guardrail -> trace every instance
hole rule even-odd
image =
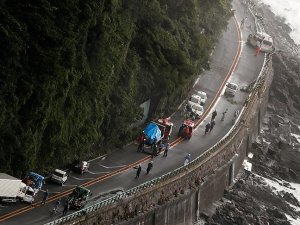
[[[262,16],[261,16],[256,12],[254,12],[254,10],[256,11],[254,7],[250,8],[249,9],[249,10],[255,21],[255,26],[256,32],[263,32],[265,33],[264,25],[264,21]]]
[[[85,208],[70,214],[66,216],[45,224],[46,225],[53,225],[62,224],[66,222],[70,222],[75,219],[85,215],[96,211],[100,209],[108,206],[121,200],[135,195],[149,188],[153,188],[159,184],[166,182],[171,181],[179,175],[184,175],[188,170],[193,171],[194,169],[199,167],[209,160],[223,149],[223,147],[233,139],[242,127],[247,118],[249,112],[251,112],[251,107],[255,100],[265,80],[265,77],[268,72],[270,62],[271,62],[270,58],[273,54],[268,54],[265,58],[264,64],[257,79],[253,89],[246,100],[240,114],[232,128],[221,140],[212,147],[195,159],[185,166],[181,166],[174,171],[170,172],[159,177],[142,184],[110,198],[103,200]]]

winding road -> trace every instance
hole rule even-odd
[[[202,73],[189,94],[192,94],[199,90],[207,92],[208,98],[205,108],[205,114],[197,123],[198,127],[194,130],[192,138],[188,141],[176,138],[179,127],[184,119],[182,115],[182,105],[172,116],[172,121],[175,125],[172,138],[172,146],[168,153],[168,157],[162,157],[162,154],[154,159],[154,167],[147,176],[145,172],[150,157],[142,153],[137,153],[137,146],[134,144],[129,144],[122,149],[107,156],[98,158],[91,161],[91,165],[88,173],[81,175],[71,173],[66,184],[62,186],[55,184],[45,184],[42,189],[49,189],[50,194],[46,205],[41,205],[42,192],[40,192],[36,202],[31,206],[21,203],[14,205],[5,205],[0,207],[0,225],[38,225],[47,223],[61,216],[61,212],[51,217],[49,211],[53,208],[55,202],[58,198],[62,198],[63,203],[66,197],[76,185],[81,185],[87,187],[92,191],[93,195],[88,205],[92,204],[96,201],[107,198],[115,194],[129,189],[161,175],[171,171],[183,165],[185,154],[190,153],[194,159],[219,141],[232,128],[232,120],[234,111],[241,109],[248,94],[239,90],[233,99],[226,98],[223,93],[227,81],[231,81],[238,84],[239,88],[246,87],[255,81],[261,69],[264,59],[264,53],[255,58],[253,49],[245,44],[248,34],[251,33],[250,27],[246,24],[242,30],[239,29],[239,22],[243,17],[247,16],[247,23],[254,27],[254,22],[250,15],[244,15],[245,10],[238,0],[233,0],[233,7],[236,16],[230,20],[227,29],[220,38],[211,58],[211,69]],[[211,117],[211,113],[215,108],[218,113],[216,120],[216,124],[214,128],[211,132],[204,136],[204,127]],[[135,179],[136,170],[132,167],[142,164],[142,172],[139,179]],[[221,122],[221,113],[228,107],[225,121]]]

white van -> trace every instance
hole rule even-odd
[[[266,33],[262,32],[258,32],[254,34],[249,34],[249,35],[247,39],[247,43],[252,46],[255,47],[259,46],[262,52],[270,52],[274,51],[273,40],[271,36]]]
[[[234,83],[228,82],[226,86],[225,93],[225,95],[229,96],[233,96],[231,97],[235,96],[235,92],[236,93],[238,89],[238,85]]]
[[[68,176],[67,172],[63,171],[59,169],[55,169],[55,170],[51,176],[51,180],[54,182],[62,184],[66,182],[68,177]]]

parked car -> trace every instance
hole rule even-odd
[[[205,92],[201,91],[197,91],[197,96],[198,94],[201,98],[201,100],[200,105],[203,106],[204,106],[207,100],[207,94]]]
[[[77,160],[71,165],[71,170],[78,173],[83,174],[83,173],[88,171],[90,165],[91,164],[85,161],[81,161]]]
[[[225,93],[225,95],[230,96],[234,96],[236,92],[238,89],[238,85],[234,83],[228,82],[226,86]]]
[[[201,98],[199,95],[193,95],[189,98],[188,105],[190,105],[191,106],[195,104],[201,104],[202,99]]]
[[[196,104],[196,103],[191,106],[194,114],[196,115],[196,118],[200,118],[202,115],[204,111],[203,106],[199,105],[201,104]]]
[[[63,171],[59,169],[55,169],[51,176],[51,181],[61,184],[61,185],[67,181],[68,177],[68,176],[67,172]]]

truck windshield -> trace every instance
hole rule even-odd
[[[28,195],[33,196],[34,194],[34,192],[32,190],[28,189],[27,190],[25,194]]]
[[[190,101],[195,103],[199,103],[199,99],[193,96],[190,98]]]
[[[230,83],[228,83],[227,87],[228,85],[228,88],[235,90],[237,90],[237,85]]]
[[[61,177],[63,177],[63,174],[59,173],[55,171],[53,174],[56,176]]]
[[[264,45],[271,46],[273,45],[273,43],[269,41],[264,40],[263,43]]]

